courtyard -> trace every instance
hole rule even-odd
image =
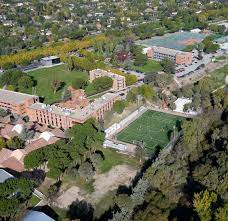
[[[163,148],[167,145],[170,140],[171,133],[175,130],[177,132],[180,128],[181,123],[184,118],[177,116],[169,114],[153,111],[147,111],[141,116],[133,122],[126,128],[117,135],[117,139],[124,142],[135,144],[138,142],[143,142],[144,146],[148,149],[153,150],[157,147]]]

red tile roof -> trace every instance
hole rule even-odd
[[[16,171],[21,172],[24,170],[24,166],[22,162],[18,161],[15,157],[11,157],[9,158],[0,164],[4,167],[7,168],[9,168]]]
[[[30,152],[46,146],[54,143],[58,141],[59,139],[60,138],[52,137],[48,142],[45,140],[41,138],[34,141],[27,145],[24,150],[26,151],[26,154],[30,153]]]

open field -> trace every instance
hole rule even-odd
[[[228,65],[225,65],[225,66],[210,73],[210,77],[211,75],[214,79],[214,89],[215,89],[225,84],[225,79],[228,74]]]
[[[179,129],[180,124],[183,119],[183,118],[169,114],[152,111],[146,111],[142,116],[137,119],[126,128],[120,132],[117,136],[117,139],[125,142],[132,143],[139,141],[143,141],[146,148],[153,150],[156,146],[160,146],[162,148],[166,146],[169,141],[169,139],[170,135],[173,130],[174,126]]]
[[[140,71],[146,73],[150,73],[157,72],[162,70],[162,68],[159,62],[151,60],[149,60],[146,62],[148,63],[143,66],[134,66],[133,64],[132,68],[133,70]]]
[[[79,78],[88,79],[88,75],[87,74],[83,72],[75,71],[70,72],[67,68],[66,65],[61,65],[50,68],[45,68],[32,71],[28,72],[29,75],[33,77],[33,78],[36,83],[36,94],[41,97],[44,97],[44,102],[47,103],[52,103],[61,99],[62,94],[65,88],[71,84],[71,82]],[[53,80],[58,80],[62,82],[62,86],[60,90],[58,90],[55,95],[53,92],[52,84]],[[28,89],[24,91],[21,92],[32,93],[32,89]]]

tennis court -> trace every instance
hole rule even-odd
[[[142,44],[140,45],[154,46],[158,46],[162,47],[171,48],[178,50],[183,50],[187,45],[197,43],[202,41],[207,35],[205,34],[196,33],[188,32],[177,32],[173,33],[170,33],[166,34],[163,36],[159,36],[153,37],[149,39],[137,41],[137,43]]]
[[[181,122],[184,118],[177,116],[169,114],[153,111],[147,111],[141,116],[129,125],[128,127],[123,130],[118,134],[117,135],[117,139],[121,141],[134,144],[135,143],[144,141],[143,142],[144,146],[149,149],[153,150],[155,147],[159,146],[162,148],[166,146],[170,139],[170,135],[174,128],[175,126],[176,133],[180,127]]]

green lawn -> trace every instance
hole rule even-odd
[[[130,143],[134,143],[138,141],[143,141],[146,148],[153,150],[156,146],[160,146],[162,148],[166,146],[169,141],[170,132],[172,132],[174,126],[179,127],[181,122],[183,118],[173,115],[152,111],[146,111],[142,116],[137,119],[126,128],[117,135],[117,139],[121,140],[122,141]]]
[[[104,155],[105,160],[102,162],[99,168],[99,172],[102,173],[104,173],[108,171],[113,167],[117,165],[126,164],[131,166],[135,168],[136,168],[140,165],[139,164],[138,160],[134,157],[122,154],[119,153],[114,150],[107,148],[102,148],[101,150]]]
[[[31,198],[29,199],[28,204],[30,207],[34,207],[35,206],[41,201],[36,195],[32,194]]]
[[[133,65],[132,68],[134,70],[140,71],[146,73],[157,72],[162,70],[162,68],[159,62],[151,60],[148,60],[146,65],[142,66],[137,66]]]
[[[66,65],[60,65],[50,68],[48,68],[40,69],[28,72],[29,75],[33,77],[33,78],[36,83],[36,94],[40,96],[40,97],[44,97],[44,102],[49,104],[59,100],[61,99],[62,93],[64,90],[64,88],[68,87],[71,83],[73,81],[79,78],[88,79],[88,75],[87,74],[83,72],[75,71],[70,72],[67,68]],[[54,94],[53,92],[52,85],[52,83],[54,79],[60,80],[63,84],[61,89],[56,92],[58,93]],[[28,89],[21,92],[32,93],[32,89]]]
[[[210,77],[211,75],[214,79],[215,85],[214,84],[214,89],[215,89],[225,84],[225,79],[228,74],[228,65],[225,65],[225,66],[219,69],[214,71],[215,72],[210,73]]]

